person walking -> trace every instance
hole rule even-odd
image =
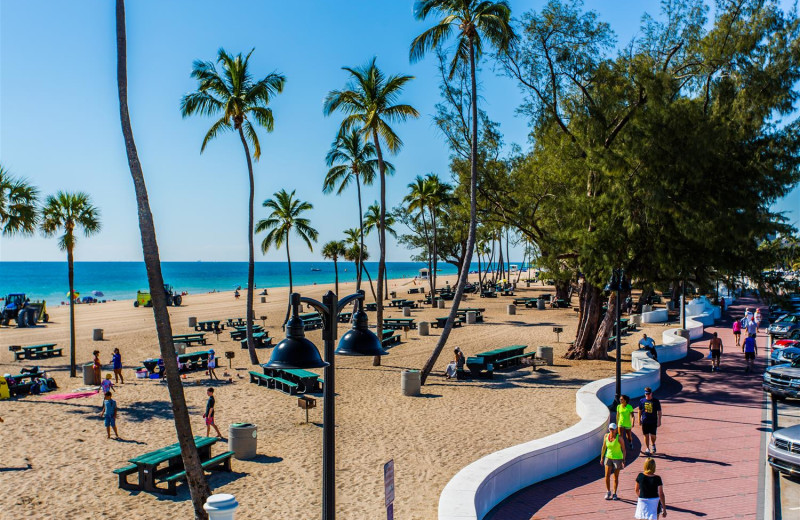
[[[661,426],[662,414],[660,401],[653,397],[651,387],[644,387],[645,394],[639,403],[639,421],[641,425],[646,447],[644,454],[648,456],[657,452],[656,446],[657,428]],[[652,443],[652,453],[650,448]]]
[[[633,449],[632,434],[632,428],[635,424],[635,417],[633,414],[633,408],[629,401],[629,397],[626,395],[620,395],[620,404],[618,404],[616,412],[616,419],[622,440],[623,444],[627,438],[629,448]]]
[[[718,333],[714,332],[711,341],[710,339],[709,349],[711,357],[711,371],[719,371],[720,361],[723,349],[723,345],[722,340],[718,337]]]
[[[660,476],[655,474],[656,468],[656,461],[648,456],[644,463],[644,471],[638,474],[635,484],[635,492],[638,498],[637,502],[637,506],[634,518],[638,520],[656,520],[660,511],[663,517],[667,516],[663,486],[663,482]]]
[[[762,314],[760,308],[756,308],[753,318],[756,326],[756,333],[758,333],[758,329],[760,328],[760,324],[762,320]]]
[[[745,357],[746,364],[745,373],[748,373],[754,369],[754,364],[757,353],[757,347],[755,335],[747,337],[744,342],[742,346],[742,352],[744,353]]]
[[[208,353],[207,367],[210,380],[216,379],[219,380],[219,377],[215,374],[216,363],[216,359],[215,352],[212,348]]]
[[[733,324],[732,325],[732,330],[735,338],[736,346],[740,346],[740,342],[741,334],[742,324],[740,320],[734,320]]]
[[[104,419],[104,424],[107,431],[107,438],[111,439],[111,429],[113,429],[116,438],[119,439],[119,437],[116,425],[117,409],[117,404],[112,397],[112,393],[109,391],[104,394],[104,398],[101,415]]]
[[[752,317],[747,319],[745,326],[748,336],[755,338],[757,334],[758,330],[758,326]]]
[[[115,383],[124,384],[124,378],[122,374],[122,365],[121,356],[119,348],[115,348],[112,355],[112,363],[113,371],[115,379]]]
[[[609,433],[605,435],[601,451],[600,463],[605,469],[605,482],[607,490],[605,500],[619,500],[617,493],[620,470],[624,468],[624,464],[626,452],[624,443],[621,439],[615,423],[609,424]],[[610,479],[612,471],[614,476],[613,495],[611,488]]]
[[[217,434],[218,438],[223,439],[222,435],[215,422],[215,405],[214,388],[207,388],[207,394],[208,398],[205,412],[203,415],[207,429],[206,437],[210,436],[210,430],[212,426]]]

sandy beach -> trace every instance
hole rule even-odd
[[[337,357],[337,510],[343,519],[375,519],[384,515],[382,465],[392,458],[396,464],[396,518],[423,520],[435,519],[439,493],[458,469],[490,452],[559,431],[576,422],[574,392],[586,382],[613,375],[614,363],[609,361],[567,361],[561,358],[574,335],[578,317],[572,309],[535,310],[518,307],[515,317],[505,314],[511,297],[484,299],[471,294],[462,306],[485,307],[485,323],[456,328],[420,397],[401,396],[400,371],[421,368],[437,341],[440,330],[432,329],[429,338],[410,330],[377,368],[370,358]],[[63,401],[48,401],[37,395],[0,402],[4,450],[0,454],[0,510],[5,518],[191,518],[188,488],[180,485],[177,497],[119,490],[112,470],[125,465],[130,457],[177,442],[166,387],[157,381],[135,379],[133,370],[146,358],[159,356],[151,309],[134,308],[131,300],[75,306],[78,365],[91,361],[91,352],[97,348],[108,368],[113,348],[121,349],[126,382],[114,394],[121,411],[117,425],[124,441],[107,440],[100,415],[101,396]],[[211,333],[209,344],[222,357],[225,351],[235,351],[232,369],[225,370],[233,382],[216,383],[217,421],[225,436],[230,422],[253,422],[259,429],[258,458],[248,461],[233,460],[233,473],[214,473],[208,478],[213,491],[235,494],[243,517],[302,519],[318,517],[321,499],[322,399],[311,413],[308,425],[295,397],[248,383],[247,371],[251,369],[246,352],[225,332],[217,338]],[[457,345],[468,355],[513,344],[554,346],[555,366],[495,373],[493,381],[447,381],[442,373]],[[17,373],[31,362],[15,362],[6,346],[57,342],[66,355],[33,363],[48,369],[64,393],[84,386],[81,378],[68,378],[69,340],[68,307],[52,308],[51,323],[31,329],[0,328],[0,373]],[[245,316],[245,298],[234,299],[232,292],[187,295],[181,307],[170,309],[174,334],[189,333],[188,317],[203,320]],[[266,304],[256,297],[255,314],[268,316],[265,328],[277,343],[286,306],[288,289],[270,289]],[[189,374],[184,382],[195,434],[206,434],[202,417],[208,377],[202,371]],[[447,311],[426,307],[411,312],[418,322],[445,315]],[[641,332],[624,337],[623,368],[630,370],[628,353],[641,337]],[[389,290],[415,300],[421,295],[407,295],[411,280],[392,280]],[[305,296],[320,297],[331,285],[295,288]],[[555,289],[541,286],[518,289],[517,296],[532,296]],[[650,326],[641,330],[660,339],[663,325]],[[91,341],[93,328],[105,329],[105,341]],[[258,350],[260,362],[267,362],[271,348]],[[306,335],[321,348],[320,330]],[[354,284],[339,284],[342,295],[354,289]],[[454,277],[440,277],[439,285],[455,282]],[[553,326],[564,327],[558,344]],[[390,308],[387,316],[398,317],[401,311]],[[340,323],[340,335],[349,327]],[[214,451],[225,450],[224,441]]]

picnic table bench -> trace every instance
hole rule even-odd
[[[242,318],[228,318],[227,321],[227,325],[230,327],[242,327],[246,326],[246,321]]]
[[[395,330],[391,329],[384,329],[381,335],[382,345],[385,347],[396,344],[398,344],[401,342],[401,338],[399,335],[395,335]]]
[[[377,311],[377,303],[375,302],[371,302],[369,303],[365,303],[364,306],[365,310],[368,311]]]
[[[58,344],[52,343],[54,344],[44,344],[24,346],[18,351],[14,351],[15,360],[30,359],[40,359],[58,356],[62,356],[63,348],[53,348]]]
[[[383,326],[389,329],[396,330],[400,330],[407,326],[410,329],[416,329],[416,324],[413,318],[384,318],[383,322]]]
[[[268,336],[268,332],[259,332],[253,334],[253,338],[256,348],[267,348],[272,346],[272,338]],[[247,339],[246,337],[240,340],[242,350],[243,349],[248,349]]]
[[[415,288],[411,288],[408,290],[408,294],[418,294],[422,292],[422,288],[416,287]]]
[[[469,376],[480,379],[493,379],[493,366],[487,365],[483,358],[477,357],[468,357],[466,361],[466,366],[469,371]],[[462,369],[457,372],[457,379],[465,379],[468,375],[463,369]]]
[[[449,317],[437,317],[434,322],[431,322],[431,327],[438,328],[444,328]],[[465,319],[461,317],[458,317],[454,320],[453,327],[461,327]]]
[[[563,299],[557,299],[552,301],[550,305],[551,305],[552,308],[566,308],[570,307],[570,303],[567,301]]]
[[[525,297],[521,298],[515,298],[512,302],[513,304],[518,305],[526,305],[530,301],[534,301],[534,302],[538,299],[536,298],[532,298]]]
[[[115,469],[113,473],[118,476],[118,486],[122,489],[176,495],[176,483],[186,477],[181,456],[180,444],[176,443],[129,459],[130,465]],[[233,452],[227,451],[211,458],[211,447],[219,440],[213,437],[195,436],[194,441],[204,470],[221,469],[225,471],[231,471],[231,458]],[[129,482],[128,477],[134,474],[138,476],[138,483]],[[157,486],[161,483],[167,483],[166,489]]]
[[[173,343],[181,343],[191,347],[194,342],[200,345],[206,345],[207,341],[205,337],[205,333],[197,333],[193,334],[173,335],[172,337]]]
[[[338,321],[342,323],[348,323],[352,318],[352,312],[343,312],[338,315]]]
[[[239,341],[246,338],[246,327],[236,327],[232,330],[230,332],[231,339],[234,341]],[[264,332],[263,327],[259,325],[253,325],[253,334]]]
[[[198,352],[187,353],[178,355],[179,371],[190,371],[200,369],[207,369],[208,357],[211,351],[196,351]],[[160,358],[151,358],[143,361],[142,364],[150,374],[163,372],[156,370],[159,365]],[[219,356],[214,356],[218,367],[219,365]]]
[[[225,325],[220,326],[221,320],[209,320],[207,321],[199,321],[195,326],[195,331],[214,332],[224,329]]]
[[[457,315],[464,321],[466,321],[466,314],[469,312],[475,312],[476,316],[476,322],[483,322],[483,312],[486,310],[483,308],[465,308],[457,310]]]
[[[318,393],[322,392],[323,386],[323,379],[319,377],[316,373],[300,369],[283,369],[269,368],[263,365],[263,373],[253,371],[249,371],[251,383],[281,391],[290,395],[309,393]]]

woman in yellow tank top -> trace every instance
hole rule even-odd
[[[605,482],[607,490],[605,500],[618,500],[617,493],[620,470],[624,468],[624,463],[626,454],[625,449],[625,444],[618,433],[617,426],[614,422],[609,425],[609,433],[604,436],[603,443],[601,450],[601,464],[605,469]],[[610,482],[610,478],[612,470],[614,475],[614,486],[612,495]]]

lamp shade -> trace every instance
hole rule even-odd
[[[383,349],[382,344],[374,332],[368,329],[354,328],[344,333],[334,354],[340,355],[353,356],[383,356],[389,353]]]
[[[303,336],[289,336],[282,340],[274,347],[269,362],[262,366],[266,368],[289,369],[299,369],[320,368],[328,366],[327,362],[323,361],[317,348],[312,342]]]

